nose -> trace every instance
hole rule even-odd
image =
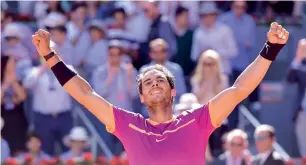
[[[157,87],[158,86],[158,82],[157,81],[153,81],[152,83],[152,87]]]

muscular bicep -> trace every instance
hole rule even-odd
[[[76,99],[78,102],[84,106],[94,115],[103,123],[104,123],[108,128],[113,129],[115,124],[114,120],[113,109],[113,105],[108,102],[103,98],[96,93],[87,82],[80,77],[79,76],[75,76],[69,81],[64,85],[64,87],[72,97]]]
[[[222,123],[229,115],[234,109],[237,105],[237,104],[243,100],[239,99],[242,97],[237,97],[237,90],[235,87],[231,87],[224,90],[216,96],[211,100],[210,101],[209,108],[211,120],[213,125],[216,127],[220,126]]]

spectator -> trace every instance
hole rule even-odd
[[[19,156],[17,156],[17,160],[23,162],[27,161],[27,159],[31,158],[31,163],[34,165],[38,165],[42,162],[41,161],[50,159],[50,156],[46,154],[46,153],[41,150],[41,142],[42,140],[40,136],[33,132],[31,132],[28,136],[27,142],[26,144],[28,151],[26,153]]]
[[[249,64],[251,60],[252,56],[251,56],[255,48],[256,36],[254,32],[256,31],[256,26],[255,22],[251,16],[246,13],[247,7],[247,2],[243,1],[234,1],[231,5],[231,11],[225,13],[220,16],[220,20],[230,27],[233,32],[238,49],[239,50],[237,56],[232,59],[232,67],[233,69],[231,79],[231,84],[233,84],[238,77],[242,72]],[[259,87],[258,87],[250,94],[249,99],[251,103],[251,110],[257,113],[260,109],[261,105],[259,101]],[[231,129],[236,128],[239,122],[239,112],[238,108],[234,108],[236,109],[230,114],[229,119],[229,125]]]
[[[14,156],[20,153],[25,151],[26,134],[28,127],[28,123],[25,116],[23,103],[26,97],[26,91],[21,85],[20,81],[16,77],[16,66],[14,58],[12,57],[2,55],[1,58],[1,116],[5,124],[1,132],[2,137],[7,140],[12,156]]]
[[[183,69],[178,64],[171,62],[166,59],[168,59],[169,47],[166,41],[160,38],[153,40],[150,43],[150,53],[149,53],[151,60],[152,60],[150,64],[145,65],[140,69],[142,69],[151,65],[158,64],[164,65],[174,76],[176,79],[176,100],[178,100],[182,94],[186,93],[186,86],[183,73]]]
[[[273,149],[273,144],[276,140],[275,134],[275,130],[272,126],[263,124],[257,127],[254,134],[256,142],[256,147],[259,154],[255,156],[254,160],[251,162],[254,164],[271,164],[284,165],[285,163],[283,159],[280,154]]]
[[[248,150],[247,151],[248,145],[248,137],[246,133],[242,130],[238,129],[235,129],[228,133],[227,139],[226,143],[227,143],[228,148],[225,153],[224,153],[212,162],[212,165],[222,165],[226,164],[237,165],[251,165],[251,162],[252,156]]]
[[[213,50],[208,50],[203,52],[196,67],[195,72],[191,79],[192,92],[193,92],[199,101],[200,104],[205,104],[223,90],[228,87],[228,81],[225,75],[221,71],[221,63],[219,54]],[[227,132],[227,127],[224,122],[221,126],[214,131],[210,137],[209,142],[211,151],[213,156],[216,156],[224,152],[223,151],[221,140],[221,137],[223,133]]]
[[[2,138],[2,136],[0,137],[1,139],[1,162],[3,162],[8,158],[10,157],[10,149],[8,144],[6,140]],[[4,122],[1,116],[0,120],[1,124],[0,122],[1,132],[4,125]]]
[[[85,1],[86,5],[87,5],[88,13],[87,20],[90,21],[97,19],[98,19],[98,10],[100,6],[100,1]]]
[[[206,2],[202,3],[200,11],[201,19],[201,25],[195,31],[193,38],[193,43],[191,57],[193,61],[197,61],[199,58],[202,52],[208,49],[212,49],[216,51],[220,54],[220,57],[222,65],[222,71],[225,75],[229,76],[232,71],[231,59],[236,56],[238,51],[234,38],[233,34],[229,27],[222,23],[216,20],[217,14],[218,14],[218,10],[215,3],[210,1],[211,2]]]
[[[33,95],[33,108],[34,124],[35,132],[41,137],[42,143],[42,147],[43,151],[52,156],[55,156],[54,149],[54,143],[57,142],[60,144],[60,148],[64,151],[67,151],[68,147],[65,147],[62,141],[63,137],[68,134],[72,127],[73,121],[72,115],[72,111],[71,111],[73,107],[71,98],[61,85],[59,83],[53,73],[49,70],[47,68],[46,64],[42,62],[40,65],[29,70],[23,82],[24,87],[31,91]]]
[[[175,35],[173,31],[169,22],[169,18],[161,14],[158,8],[158,2],[156,1],[152,1],[154,2],[144,2],[142,3],[142,7],[145,12],[146,16],[152,21],[151,28],[148,38],[148,42],[150,42],[155,39],[159,38],[163,38],[169,45],[169,54],[168,59],[169,59],[176,54],[177,50],[176,40]]]
[[[298,85],[298,106],[300,107],[296,107],[297,110],[294,115],[295,117],[296,127],[295,129],[299,146],[299,150],[302,157],[306,157],[306,143],[305,138],[306,112],[306,69],[305,71],[306,65],[306,39],[301,39],[299,42],[297,50],[296,55],[293,61],[287,78],[290,83],[297,83]]]
[[[190,78],[189,77],[194,68],[194,64],[192,60],[191,59],[191,52],[193,33],[194,31],[188,28],[189,24],[188,20],[189,12],[187,8],[182,7],[178,7],[176,10],[175,15],[175,21],[174,30],[176,34],[177,50],[174,60],[177,63],[183,68],[184,74],[188,80]]]
[[[194,74],[191,79],[192,89],[193,93],[197,96],[197,100],[198,99],[200,104],[205,104],[223,90],[227,88],[229,86],[228,83],[227,77],[222,73],[221,69],[221,65],[220,56],[216,51],[212,50],[208,50],[204,52],[203,52],[199,60]]]
[[[201,105],[199,104],[197,99],[195,95],[191,93],[186,93],[182,95],[181,96],[179,100],[179,103],[175,105],[175,112],[174,114],[178,115],[187,110],[191,109],[195,109],[200,107]]]
[[[80,158],[83,156],[85,148],[88,147],[89,142],[89,138],[86,131],[83,127],[73,127],[68,136],[65,140],[66,141],[66,145],[70,147],[70,150],[60,155],[60,158],[62,162],[66,163],[67,160],[75,158]]]
[[[50,32],[52,39],[55,44],[54,50],[55,49],[57,53],[59,53],[65,62],[66,63],[72,65],[73,63],[73,47],[71,43],[68,39],[67,34],[67,30],[65,26],[67,20],[65,16],[59,13],[53,12],[49,14],[48,14],[43,23],[44,27]]]
[[[66,25],[68,38],[72,44],[74,48],[74,51],[73,66],[77,68],[78,69],[80,68],[81,62],[82,60],[87,58],[87,51],[91,44],[90,40],[90,36],[85,26],[87,14],[87,7],[85,3],[81,2],[73,2],[70,15],[70,20]]]
[[[124,51],[128,56],[124,56],[124,57],[127,61],[132,62],[130,61],[132,60],[127,57],[129,56],[135,63],[138,58],[138,52],[139,46],[137,42],[136,43],[136,38],[130,34],[127,30],[126,26],[128,21],[128,16],[124,9],[122,8],[116,8],[113,13],[113,17],[114,23],[109,26],[108,29],[108,38],[111,40],[118,40],[122,43],[124,47]]]
[[[107,34],[106,27],[105,23],[99,20],[95,20],[91,21],[88,27],[88,30],[90,34],[91,38],[92,45],[91,46],[88,50],[88,55],[87,57],[83,59],[82,63],[84,66],[86,72],[89,76],[90,77],[94,70],[98,67],[103,65],[107,63],[107,59],[108,47],[107,48],[108,42],[106,36]]]
[[[136,78],[137,72],[131,64],[122,63],[123,47],[121,42],[117,40],[109,40],[108,57],[108,64],[98,67],[94,72],[92,79],[92,83],[93,87],[97,93],[108,101],[112,104],[119,107],[123,107],[125,109],[134,109],[132,104],[133,100],[137,98],[137,88],[134,82]],[[123,150],[121,142],[114,136],[110,134],[105,132],[105,127],[100,124],[100,121],[97,121],[100,132],[105,140],[108,146],[115,155],[119,156]]]
[[[5,47],[2,48],[5,50],[2,50],[5,55],[13,57],[16,63],[16,75],[17,80],[22,80],[24,77],[25,71],[32,66],[32,63],[30,58],[29,51],[24,46],[21,41],[22,41],[23,36],[21,27],[16,23],[9,23],[11,24],[7,24],[4,30],[3,35],[5,39],[6,43]]]

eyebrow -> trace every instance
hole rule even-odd
[[[151,78],[149,78],[144,81],[143,82],[143,83],[147,82],[151,80]]]

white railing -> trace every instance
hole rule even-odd
[[[256,128],[257,127],[261,124],[260,123],[250,112],[244,105],[240,105],[239,108],[240,113]],[[274,142],[273,146],[275,150],[281,154],[283,156],[285,160],[289,160],[291,158],[287,152],[281,147],[281,145],[276,142]]]
[[[93,137],[91,140],[90,145],[91,143],[91,151],[93,155],[94,159],[98,158],[97,157],[98,151],[98,146],[102,149],[105,154],[106,158],[109,160],[114,156],[103,140],[96,130],[94,126],[86,115],[83,111],[79,106],[76,106],[75,111],[77,116],[82,120],[85,125],[89,130],[91,134]]]

